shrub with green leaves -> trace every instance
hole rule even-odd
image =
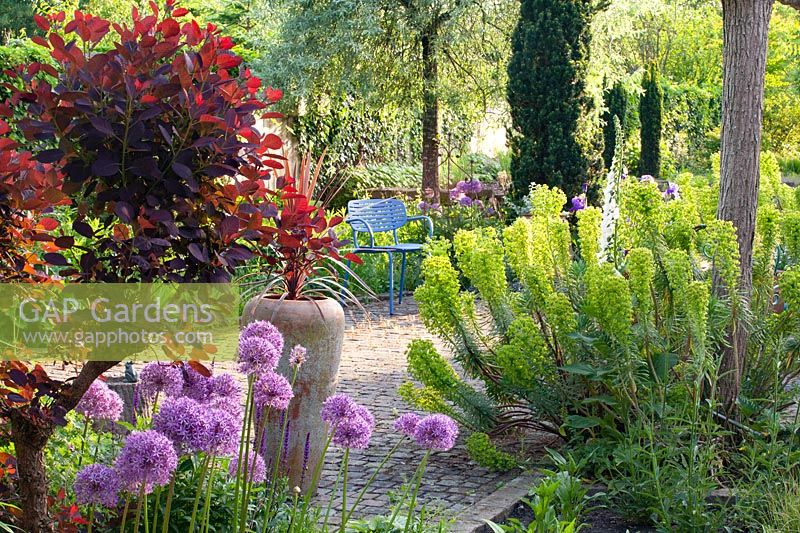
[[[591,207],[578,212],[576,231],[572,232],[566,214],[561,212],[566,198],[560,190],[537,184],[530,191],[531,216],[519,219],[499,233],[491,229],[460,230],[454,237],[455,263],[442,251],[423,260],[423,282],[415,294],[425,326],[444,341],[468,378],[480,381],[486,398],[493,403],[492,430],[497,432],[517,426],[532,427],[562,435],[589,437],[600,427],[614,427],[640,412],[642,397],[670,395],[670,384],[707,375],[727,344],[727,332],[740,301],[735,290],[714,291],[715,277],[722,287],[736,287],[739,261],[735,229],[730,223],[710,218],[707,202],[717,189],[716,181],[683,174],[676,192],[665,194],[653,180],[625,179],[620,185],[617,253],[600,254],[602,210]],[[759,248],[763,263],[772,265],[775,247],[787,242],[776,221],[792,219],[795,207],[779,200],[786,194],[779,182],[765,198],[776,212],[761,218]],[[778,325],[767,318],[773,283],[771,277],[759,288],[766,296],[751,301],[752,327],[756,337],[776,336]],[[781,383],[800,368],[795,361],[769,379],[763,371],[745,386],[747,396],[763,397],[777,381]],[[420,381],[433,391],[452,409],[470,413],[471,399],[429,379]],[[786,331],[768,349],[775,356],[792,347]],[[784,274],[786,301],[792,301],[792,271]],[[470,284],[465,288],[459,285],[460,275]],[[766,364],[761,353],[755,366]],[[784,321],[796,320],[788,313]],[[752,352],[759,350],[754,339]]]

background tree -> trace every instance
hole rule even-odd
[[[642,78],[642,92],[639,105],[639,113],[641,126],[640,133],[640,152],[639,175],[651,175],[658,179],[661,173],[661,150],[663,94],[657,65],[653,62],[648,67]]]
[[[507,97],[511,115],[511,127],[509,131],[509,144],[512,156],[511,171],[515,196],[519,198],[526,195],[532,183],[544,183],[562,188],[569,196],[578,194],[586,178],[588,164],[577,138],[578,123],[586,102],[584,91],[590,37],[589,26],[592,15],[597,8],[592,2],[577,0],[521,0],[520,15],[512,39],[512,50],[508,68]]]
[[[336,104],[352,98],[364,103],[367,113],[381,114],[388,110],[401,109],[403,120],[419,122],[421,128],[421,156],[423,168],[423,187],[438,191],[439,148],[442,116],[454,115],[470,123],[483,117],[486,110],[500,100],[505,79],[503,70],[513,16],[508,14],[513,3],[508,0],[481,2],[473,0],[369,0],[304,2],[295,0],[286,2],[276,15],[280,21],[279,30],[265,40],[265,58],[279,56],[286,61],[265,61],[262,71],[275,83],[285,88],[287,108],[298,113],[314,100]]]
[[[719,200],[717,214],[718,219],[731,221],[737,230],[741,272],[739,288],[721,287],[717,281],[717,290],[738,291],[746,306],[752,291],[752,257],[760,177],[760,164],[769,25],[773,9],[773,0],[722,0],[724,40],[723,53],[723,93]],[[744,369],[748,331],[741,312],[730,333],[730,347],[723,352],[720,369],[719,397],[728,411],[735,411]],[[800,0],[781,0],[785,4],[800,10]]]
[[[617,135],[622,135],[624,144],[624,137],[627,130],[627,113],[628,95],[622,83],[618,81],[605,91],[605,110],[602,116],[603,124],[603,138],[604,142],[603,157],[604,164],[606,169],[610,169],[614,155]],[[617,117],[620,124],[621,132],[617,132],[614,123],[613,117]]]

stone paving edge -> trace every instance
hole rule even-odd
[[[505,521],[511,514],[518,503],[527,496],[532,485],[542,475],[526,472],[511,480],[479,501],[459,513],[457,520],[450,533],[491,533],[490,527],[483,520],[490,520],[497,523]]]

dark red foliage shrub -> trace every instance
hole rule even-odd
[[[35,63],[16,69],[11,105],[26,105],[26,117],[16,123],[39,164],[57,166],[64,175],[62,190],[74,203],[77,212],[71,228],[53,238],[61,253],[52,252],[43,256],[51,265],[65,267],[59,274],[85,281],[119,282],[165,280],[180,282],[229,280],[234,267],[253,255],[249,244],[259,241],[266,204],[261,203],[265,190],[262,181],[283,165],[272,152],[282,147],[279,137],[256,130],[257,113],[281,97],[280,91],[261,88],[261,81],[241,65],[241,59],[231,51],[232,39],[221,36],[212,24],[201,28],[196,21],[179,22],[186,11],[169,0],[163,12],[151,1],[151,12],[142,16],[134,9],[131,25],[119,25],[78,11],[69,22],[62,13],[35,21],[46,35],[33,40],[48,50],[58,66]],[[111,51],[99,51],[98,44],[110,33],[115,34]],[[54,81],[38,75],[45,71]]]
[[[270,244],[274,254],[267,256],[267,262],[275,268],[266,291],[284,295],[288,299],[323,297],[337,297],[339,287],[335,280],[338,276],[336,268],[342,264],[339,250],[346,242],[338,240],[334,228],[344,220],[339,216],[327,218],[324,207],[311,203],[313,188],[305,190],[291,176],[287,175],[278,180],[279,190],[274,192],[268,218],[271,223],[264,228],[263,244]],[[344,258],[360,263],[361,259],[353,253],[347,253]]]

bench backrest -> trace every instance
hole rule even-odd
[[[348,202],[348,217],[364,220],[372,228],[373,232],[380,232],[395,231],[407,223],[407,216],[405,204],[400,200],[391,198],[385,199],[352,200]],[[355,232],[368,232],[366,225],[357,220],[353,220],[349,222]]]

